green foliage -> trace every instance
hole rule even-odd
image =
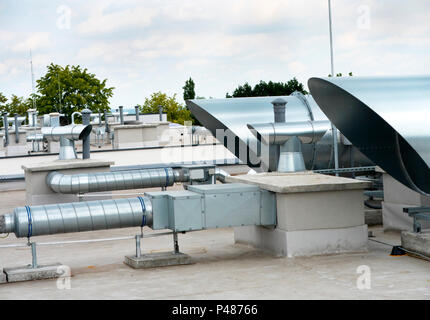
[[[167,113],[167,120],[171,122],[177,123],[183,125],[185,121],[193,121],[190,111],[187,108],[176,101],[176,93],[172,97],[168,97],[167,94],[161,92],[157,92],[152,94],[150,98],[145,98],[145,101],[143,105],[139,105],[139,109],[144,113],[158,113],[159,111],[158,106],[161,105],[164,107],[164,112]]]
[[[30,100],[24,100],[24,98],[23,97],[19,97],[15,95],[12,95],[9,103],[5,104],[1,111],[2,112],[8,112],[10,116],[14,116],[15,113],[21,116],[26,116],[27,111],[30,107]]]
[[[337,72],[336,77],[342,77],[343,76],[342,73],[338,73]],[[350,72],[349,71],[348,76],[352,76],[351,77],[354,75],[352,74],[354,73]],[[329,73],[328,77],[332,77],[331,73],[330,75]]]
[[[267,84],[265,81],[261,81],[252,88],[247,82],[243,85],[238,86],[234,91],[231,96],[228,92],[226,95],[227,98],[238,97],[247,97],[270,96],[278,96],[289,95],[294,92],[298,91],[304,94],[307,94],[302,84],[295,78],[294,78],[285,83],[279,82],[275,82],[269,81]]]
[[[183,97],[184,101],[188,100],[195,99],[196,94],[195,91],[195,84],[191,77],[185,82],[185,86],[183,88],[184,92],[183,93]]]
[[[24,99],[23,97],[19,97],[15,95],[12,95],[9,103],[6,103],[8,100],[4,95],[0,93],[0,114],[2,114],[6,111],[9,115],[9,117],[14,117],[15,114],[18,114],[20,116],[27,116],[27,111],[30,107],[31,103],[29,99],[25,100]],[[2,122],[2,117],[0,122],[2,126],[3,124],[3,120]]]
[[[106,80],[100,81],[94,74],[88,73],[88,69],[83,69],[79,66],[70,66],[62,67],[51,63],[47,68],[47,74],[37,81],[38,94],[34,96],[39,114],[47,114],[53,112],[58,112],[63,113],[70,119],[71,114],[76,111],[80,111],[85,108],[89,108],[93,112],[102,112],[109,108],[109,98],[113,96],[114,87],[106,88]]]
[[[8,99],[3,95],[4,94],[0,92],[0,107],[1,109],[4,105],[6,101],[7,102]]]

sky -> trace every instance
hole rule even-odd
[[[32,90],[30,62],[30,48],[32,52],[35,80],[44,75],[48,64],[80,65],[101,79],[108,79],[107,84],[116,88],[110,102],[112,108],[121,105],[127,108],[143,103],[145,98],[158,91],[177,96],[182,103],[184,81],[191,77],[195,80],[197,96],[223,98],[241,84],[247,82],[253,85],[261,80],[285,82],[294,77],[306,85],[311,76],[327,76],[330,72],[330,56],[327,0],[139,0],[62,0],[0,0],[0,91],[8,97],[12,94],[28,97]],[[335,72],[352,73],[356,76],[417,75],[429,74],[430,60],[430,0],[332,0]]]

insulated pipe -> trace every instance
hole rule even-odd
[[[176,182],[188,182],[190,177],[181,170],[169,168],[158,168],[156,169],[132,170],[128,171],[108,172],[66,175],[55,171],[48,174],[46,180],[47,185],[55,192],[66,194],[73,194],[93,192],[146,188],[157,187],[166,187],[171,186]]]
[[[14,233],[18,238],[45,235],[64,233],[79,232],[101,230],[119,228],[151,226],[153,222],[152,213],[152,203],[148,198],[144,197],[135,198],[81,202],[34,206],[29,206],[16,208],[13,213],[0,216],[0,233]]]

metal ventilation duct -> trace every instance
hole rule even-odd
[[[183,170],[168,168],[158,168],[154,169],[134,170],[127,171],[107,172],[66,175],[55,171],[48,174],[46,180],[47,185],[56,193],[71,194],[120,190],[159,187],[166,187],[171,186],[176,182],[185,182],[189,181],[189,176],[185,174]]]
[[[281,98],[287,101],[286,110],[286,123],[309,121],[327,121],[328,119],[320,109],[311,96],[305,96],[299,93],[295,93],[290,96],[217,99],[199,99],[186,101],[187,106],[194,116],[222,143],[237,157],[243,162],[259,171],[276,171],[279,156],[276,146],[271,146],[268,151],[268,155],[261,155],[262,149],[261,145],[248,128],[246,124],[267,123],[272,123],[274,119],[272,101],[277,98]],[[302,151],[307,169],[323,169],[332,168],[334,164],[333,156],[332,132],[330,128],[318,143],[314,143],[303,146]],[[370,161],[353,147],[347,144],[339,138],[339,157],[341,167],[371,165]],[[225,136],[219,136],[224,132]]]
[[[140,197],[137,198],[95,201],[35,206],[29,206],[16,208],[13,213],[0,216],[0,233],[14,233],[18,237],[27,237],[53,234],[90,231],[118,228],[123,228],[141,226],[152,226],[153,221],[152,214],[152,203],[147,197]]]
[[[401,183],[414,190],[426,194],[430,194],[430,127],[429,123],[430,115],[430,77],[420,77],[360,78],[312,78],[308,81],[308,85],[315,100],[323,111],[348,140],[372,161]]]

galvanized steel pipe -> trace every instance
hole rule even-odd
[[[54,192],[66,194],[71,194],[120,190],[159,187],[166,187],[171,186],[176,182],[185,182],[190,179],[183,170],[175,170],[171,168],[157,168],[155,169],[133,170],[128,171],[106,172],[83,174],[66,175],[58,172],[50,172],[47,176],[46,183]]]
[[[152,226],[153,221],[152,214],[152,203],[148,198],[144,197],[135,198],[82,202],[71,203],[21,207],[15,209],[13,213],[0,216],[0,233],[13,233],[18,237],[26,237],[55,234],[101,230],[108,229],[147,226]]]

